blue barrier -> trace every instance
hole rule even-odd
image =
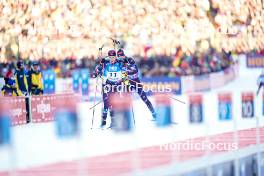
[[[55,92],[55,85],[56,75],[54,71],[52,70],[45,70],[47,71],[43,71],[43,78],[44,90],[44,94],[54,94]]]
[[[144,89],[147,93],[149,95],[154,93],[163,92],[171,92],[175,94],[180,94],[182,93],[181,78],[179,77],[143,77],[142,80],[143,86],[144,84]]]
[[[81,75],[82,89],[82,95],[88,95],[89,91],[89,77],[90,79],[89,70],[87,69],[82,69],[81,71]]]
[[[111,94],[109,98],[109,102],[110,101],[112,105],[112,110],[114,115],[114,119],[112,116],[112,122],[111,126],[113,129],[114,130],[118,132],[128,132],[133,130],[135,123],[135,121],[133,111],[131,111],[132,101],[131,97],[129,94],[120,96],[120,94]]]
[[[156,125],[159,127],[165,127],[171,124],[172,122],[172,111],[171,102],[169,96],[168,96],[164,94],[160,94],[155,96],[156,104],[156,110],[157,114],[156,121]]]
[[[202,96],[200,95],[193,95],[191,96],[190,96],[189,113],[189,117],[190,123],[202,123],[204,118],[203,117],[203,109]]]
[[[79,80],[80,74],[79,70],[74,70],[72,74],[72,78],[73,84],[72,83],[73,87],[73,91],[76,93],[79,92]]]
[[[262,116],[264,116],[264,94],[263,92],[262,99]]]
[[[78,70],[74,70],[72,74],[73,87],[73,91],[76,93],[79,92],[80,88],[80,80],[81,82],[81,87],[82,95],[88,95],[89,91],[89,82],[90,76],[89,69],[80,69],[82,70],[76,69]]]
[[[257,166],[256,155],[252,155],[244,158],[241,158],[239,161],[239,175],[242,176],[247,176],[252,175],[250,176],[257,175]]]
[[[212,166],[212,175],[218,176],[220,175],[227,176],[231,176],[235,175],[234,168],[234,163],[233,161],[229,161],[229,162],[222,163]]]
[[[5,115],[0,115],[0,145],[7,144],[11,143],[10,142],[10,137],[11,139],[10,134],[11,118],[9,116]]]
[[[79,125],[78,121],[77,114],[76,112],[70,111],[66,109],[59,109],[55,114],[55,115],[56,133],[59,138],[64,138],[73,137],[77,135],[78,135],[79,129]]]
[[[260,163],[260,170],[261,174],[259,175],[264,175],[264,152],[260,154],[260,161],[263,161],[261,162]]]
[[[231,120],[232,118],[232,106],[231,93],[222,93],[224,94],[219,94],[218,97],[218,114],[219,120]]]

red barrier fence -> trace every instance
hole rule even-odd
[[[54,120],[53,118],[54,110],[55,112],[54,100],[56,99],[55,95],[44,95],[42,96],[32,96],[31,101],[31,105],[32,121],[33,123],[42,122],[48,122]]]
[[[57,94],[38,96],[32,96],[31,101],[31,106],[32,122],[35,123],[45,122],[49,122],[54,120],[54,114],[56,110],[62,103],[66,106],[70,105],[73,106],[75,105],[71,102],[73,102],[77,96],[76,94],[70,93],[68,94]]]
[[[12,126],[20,125],[25,124],[27,123],[26,114],[27,116],[26,105],[25,97],[1,97],[0,99],[0,103],[3,104],[5,104],[7,109],[6,108],[6,113],[12,118],[11,122]]]
[[[55,94],[51,95],[33,96],[29,99],[29,102],[31,102],[31,108],[29,107],[32,110],[28,113],[30,113],[32,118],[30,122],[36,123],[53,121],[54,119],[54,114],[57,108],[63,106],[63,107],[67,106],[68,110],[70,108],[75,108],[76,99],[81,98],[75,94],[71,93],[68,94]],[[13,126],[25,124],[27,123],[26,97],[1,97],[0,99],[0,103],[8,105],[7,111],[9,110],[8,114],[9,114],[12,119],[11,121],[12,125]]]
[[[27,122],[27,118],[26,103],[26,99],[23,97],[13,97],[11,98],[10,99],[10,103],[11,103],[13,108],[12,108],[11,112],[12,120],[12,124],[13,126],[17,125],[26,124]]]

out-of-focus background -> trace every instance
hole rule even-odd
[[[213,0],[191,1],[123,1],[119,0],[113,1],[30,1],[8,1],[1,2],[0,6],[1,12],[0,37],[1,55],[2,69],[12,67],[7,65],[19,58],[27,60],[41,60],[43,69],[54,68],[61,77],[69,76],[67,72],[75,68],[93,68],[95,60],[98,56],[98,49],[104,43],[108,48],[104,49],[105,53],[112,45],[110,37],[120,39],[121,47],[126,49],[129,56],[134,56],[145,76],[160,75],[172,76],[179,75],[199,74],[221,70],[230,64],[229,55],[240,53],[257,53],[263,51],[263,1],[217,1]]]
[[[264,54],[264,2],[260,0],[142,0],[1,0],[0,8],[0,88],[9,84],[8,80],[15,77],[18,62],[23,62],[28,73],[36,62],[42,75],[43,95],[31,95],[8,97],[0,96],[0,157],[0,175],[145,175],[218,176],[264,176],[264,155],[263,151],[264,135],[264,110],[262,89],[256,93],[263,80]],[[141,80],[145,87],[169,86],[171,90],[169,107],[172,113],[164,115],[173,122],[169,127],[159,128],[158,122],[152,122],[150,112],[136,93],[131,94],[133,100],[131,110],[134,119],[133,128],[129,133],[116,133],[112,130],[99,130],[102,110],[101,82],[93,78],[94,69],[102,57],[106,56],[109,49],[118,49],[123,48],[126,55],[134,59],[138,67]],[[71,109],[76,106],[78,123],[71,121],[59,121],[56,117],[60,109]],[[59,132],[60,126],[74,125],[78,126],[78,134],[70,139],[63,140]],[[156,109],[160,110],[157,98],[154,91],[146,93]],[[183,146],[197,145],[207,143],[205,148],[184,148]],[[6,116],[10,117],[11,128],[4,119]],[[121,43],[114,46],[112,39],[117,40]],[[232,147],[218,149],[218,145]],[[103,46],[102,53],[97,49]]]

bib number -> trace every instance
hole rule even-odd
[[[121,72],[108,72],[107,77],[110,81],[117,81],[121,79]]]

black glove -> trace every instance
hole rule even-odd
[[[105,58],[102,58],[100,63],[104,64],[106,62]]]
[[[127,58],[125,58],[124,61],[124,63],[129,63]]]
[[[98,67],[97,65],[93,74],[94,79],[95,78],[99,75],[101,76],[102,74],[102,70],[103,68],[101,64],[98,65]]]

